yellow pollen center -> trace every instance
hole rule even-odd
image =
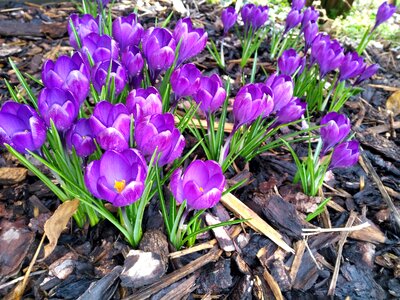
[[[201,187],[199,187],[199,190],[202,192],[204,192],[204,189]]]
[[[124,188],[125,188],[126,182],[125,180],[117,181],[115,180],[114,188],[115,188],[118,193],[121,193]]]

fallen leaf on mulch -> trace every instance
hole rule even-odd
[[[52,252],[56,246],[59,237],[62,232],[65,228],[68,222],[77,209],[79,205],[79,200],[75,199],[70,201],[65,202],[58,207],[52,216],[46,222],[44,226],[44,232],[50,242],[44,248],[44,256],[42,260],[48,257]]]
[[[393,116],[398,116],[396,115],[400,114],[400,91],[396,91],[389,97],[386,103],[386,109],[392,112],[393,114]]]

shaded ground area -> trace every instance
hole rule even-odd
[[[344,110],[352,120],[353,130],[363,149],[363,154],[359,164],[351,169],[334,171],[325,188],[325,196],[333,197],[327,210],[311,223],[304,221],[305,215],[314,210],[321,199],[308,197],[300,192],[302,188],[291,184],[296,168],[286,150],[262,154],[247,165],[238,160],[236,170],[227,173],[231,184],[247,176],[251,182],[234,194],[277,230],[296,253],[290,253],[278,248],[271,240],[247,227],[235,226],[223,230],[222,236],[229,234],[228,240],[221,240],[221,232],[211,232],[199,238],[197,251],[190,249],[175,253],[162,230],[162,219],[154,202],[148,207],[146,229],[140,250],[128,253],[131,249],[109,223],[102,222],[94,228],[77,228],[72,221],[61,236],[54,252],[46,259],[35,264],[25,296],[34,299],[147,299],[259,299],[271,298],[304,299],[324,298],[330,291],[340,299],[348,296],[353,299],[384,299],[400,297],[400,254],[397,219],[400,196],[400,169],[399,110],[386,111],[386,100],[392,95],[392,102],[400,106],[399,54],[385,41],[383,49],[367,48],[369,63],[379,63],[382,69],[372,80],[364,84],[362,94],[346,104]],[[3,150],[0,159],[0,290],[2,297],[8,294],[24,273],[36,250],[43,233],[43,225],[59,204],[58,200],[37,178],[20,166],[14,158]],[[0,75],[15,86],[18,81],[8,62],[10,57],[22,72],[40,79],[41,65],[45,59],[54,59],[61,54],[70,52],[66,29],[67,16],[76,10],[70,3],[46,4],[10,4],[0,10]],[[231,77],[233,96],[240,86],[240,42],[231,35],[225,39],[227,68],[226,72],[220,71],[206,50],[197,58],[196,65],[205,72],[218,72],[225,78]],[[190,3],[189,8],[195,23],[206,28],[210,39],[219,40],[222,31],[216,6]],[[147,28],[153,24],[156,16],[161,21],[173,8],[169,2],[137,3],[140,22]],[[263,81],[266,77],[261,67],[270,73],[274,71],[274,64],[267,59],[268,43],[261,45],[256,81]],[[223,205],[217,205],[208,216],[225,220],[231,217],[230,213]],[[129,0],[115,5],[115,15],[127,14],[133,10]],[[9,99],[3,79],[0,83],[0,103]],[[305,155],[307,146],[298,143],[295,150]],[[354,226],[358,230],[344,231],[328,229]],[[391,212],[388,204],[394,203],[396,213]],[[147,276],[142,273],[151,267],[151,271]],[[179,18],[177,13],[172,19],[172,24]],[[335,267],[341,265],[336,275]]]

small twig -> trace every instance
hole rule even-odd
[[[363,223],[355,226],[348,227],[336,228],[304,228],[302,229],[304,233],[301,234],[304,236],[313,235],[321,233],[334,232],[348,232],[357,231],[365,228],[370,226],[370,223],[366,222]]]
[[[203,250],[209,249],[213,247],[217,242],[216,238],[205,243],[199,244],[189,248],[182,250],[170,253],[169,256],[172,260],[173,259],[180,257],[196,252]]]
[[[335,267],[330,285],[328,292],[328,296],[333,296],[335,291],[337,281],[339,272],[342,255],[343,248],[349,234],[349,231],[342,232],[342,236],[339,242],[338,251],[336,260]],[[356,213],[353,211],[351,211],[348,221],[347,221],[345,226],[347,227],[351,227],[357,217]]]
[[[306,247],[305,242],[304,240],[300,240],[295,243],[295,252],[296,252],[290,271],[289,276],[292,283],[294,283],[299,269],[300,267],[304,252]]]
[[[318,269],[318,270],[322,270],[322,269],[318,263],[315,257],[310,248],[306,239],[304,239],[304,241],[306,248],[308,251],[311,257],[315,264]]]
[[[400,214],[390,197],[383,184],[380,178],[373,167],[370,161],[366,156],[364,151],[360,145],[361,157],[363,162],[369,173],[371,174],[372,178],[377,185],[380,192],[387,205],[392,212],[395,221],[397,225],[397,228],[400,229]]]
[[[22,281],[25,277],[25,275],[14,279],[1,285],[0,286],[0,290],[1,290],[18,282]],[[40,271],[33,272],[29,274],[29,277],[42,274],[48,271],[49,270],[38,270]]]

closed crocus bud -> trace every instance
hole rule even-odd
[[[289,103],[277,112],[276,116],[276,120],[274,124],[274,126],[276,126],[293,122],[301,118],[305,111],[307,106],[307,103],[302,101],[298,98],[293,98]]]
[[[35,151],[41,148],[46,139],[46,128],[44,122],[38,115],[34,109],[27,105],[14,102],[15,101],[6,101],[0,109],[0,145],[7,143],[21,153],[26,153],[26,150]]]
[[[67,147],[70,149],[74,148],[78,156],[83,157],[87,157],[96,151],[96,146],[94,140],[94,135],[90,126],[88,119],[80,119],[67,131],[66,135],[66,139]]]
[[[292,29],[299,25],[302,20],[303,16],[300,10],[296,10],[292,9],[289,13],[286,19],[285,29],[284,34],[285,34],[291,30]]]
[[[378,64],[373,64],[367,67],[365,65],[364,68],[360,76],[359,76],[354,84],[355,85],[357,85],[368,79],[378,72],[379,66]]]
[[[302,26],[301,25],[302,30],[304,29],[307,24],[311,21],[317,22],[316,21],[318,20],[319,16],[319,12],[315,10],[316,9],[312,6],[310,6],[305,9],[303,13],[303,17],[301,22]]]
[[[186,64],[181,67],[176,69],[175,69],[170,78],[170,82],[172,87],[172,89],[177,97],[178,98],[192,96],[198,91],[200,84],[201,73],[194,64]]]
[[[351,128],[350,121],[347,116],[343,114],[339,114],[335,112],[330,112],[322,118],[320,123],[321,127],[320,132],[321,138],[323,142],[323,145],[321,154],[323,155],[326,153],[338,143],[348,136]]]
[[[46,124],[50,127],[50,120],[52,120],[57,130],[62,131],[69,129],[77,117],[79,110],[79,102],[75,98],[71,92],[63,90],[59,88],[44,88],[40,93],[38,97],[38,109]]]
[[[135,125],[142,119],[148,116],[155,114],[162,114],[162,102],[161,97],[157,89],[151,86],[145,89],[140,88],[132,90],[128,95],[126,101],[126,105],[129,111],[129,112],[133,114],[135,121]]]
[[[231,6],[224,9],[221,14],[221,20],[223,24],[224,28],[224,35],[226,35],[229,30],[229,29],[233,27],[237,20],[238,15],[234,7]]]
[[[105,61],[109,61],[111,59],[117,60],[119,56],[119,47],[116,41],[111,37],[107,35],[100,35],[93,33],[85,37],[82,41],[82,47],[81,51],[87,65],[90,66],[88,56],[89,54],[93,60],[95,64],[99,62]]]
[[[335,147],[332,153],[329,169],[330,170],[337,168],[345,168],[350,167],[354,165],[358,162],[359,156],[359,143],[356,141],[348,141],[350,142],[345,142]]]
[[[203,75],[200,80],[200,85],[197,92],[192,96],[197,104],[200,104],[200,108],[203,112],[210,113],[214,112],[220,108],[224,102],[226,97],[226,92],[223,86],[223,84],[221,79],[217,74],[213,74],[209,77]]]
[[[292,3],[292,9],[296,10],[300,10],[303,9],[304,5],[305,7],[305,3],[306,1],[304,0],[293,0]]]
[[[135,85],[133,84],[135,80],[135,79],[141,77],[142,71],[144,65],[144,61],[141,53],[138,47],[136,46],[130,46],[126,48],[124,52],[122,52],[121,59],[122,64],[126,69],[129,77],[129,81],[131,85]]]
[[[246,124],[250,124],[260,116],[264,117],[268,116],[271,112],[274,106],[272,98],[272,92],[270,88],[263,84],[258,83],[256,84],[248,84],[242,87],[238,92],[235,98],[233,106],[233,111],[235,122],[236,128]]]
[[[304,26],[304,30],[305,48],[305,53],[310,48],[314,40],[317,35],[319,30],[318,25],[316,22],[317,21],[310,21]]]
[[[88,190],[97,198],[105,200],[117,207],[127,206],[138,200],[142,195],[144,190],[147,173],[147,166],[143,157],[140,152],[134,149],[127,149],[121,152],[110,150],[105,152],[100,159],[93,161],[87,166],[84,177],[85,184]]]
[[[122,151],[129,148],[131,121],[133,119],[125,105],[121,103],[114,105],[106,101],[102,101],[97,103],[94,109],[93,114],[89,119],[89,123],[96,140],[101,148],[105,150],[111,150]]]
[[[99,34],[98,18],[94,19],[92,15],[88,14],[85,14],[80,17],[78,14],[71,14],[68,24],[68,30],[69,38],[71,46],[78,50],[79,50],[79,46],[74,34],[73,27],[74,27],[79,38],[81,42],[88,34],[94,33]],[[72,21],[73,26],[70,25]]]
[[[396,6],[393,4],[388,4],[387,1],[385,1],[379,6],[378,11],[376,17],[376,21],[374,26],[372,30],[373,31],[381,24],[387,21],[396,11]]]
[[[162,70],[166,70],[171,67],[174,61],[175,55],[176,42],[171,33],[168,29],[164,28],[149,28],[143,38],[142,46],[143,52],[150,70],[150,74],[153,81],[155,80],[158,75]]]
[[[267,6],[257,6],[253,11],[252,19],[251,23],[254,30],[256,30],[264,26],[267,21],[269,17],[269,7]]]
[[[121,52],[125,50],[128,46],[138,46],[144,33],[144,30],[141,24],[138,22],[136,14],[133,13],[125,17],[119,17],[114,20],[112,24],[112,33],[113,37],[119,44]]]
[[[182,170],[180,168],[175,170],[171,177],[170,184],[171,191],[178,203],[182,203],[185,199],[189,208],[197,210],[211,208],[220,200],[225,184],[225,179],[221,167],[217,162],[210,160],[206,161],[196,160],[190,164],[182,174]]]
[[[325,77],[327,73],[337,68],[341,65],[344,58],[344,50],[340,44],[337,40],[331,40],[329,36],[323,34],[319,34],[314,40],[311,48],[311,52],[312,60],[318,62],[320,69],[320,74],[321,78]]]
[[[299,70],[297,74],[301,74],[305,66],[305,57],[301,57],[294,49],[287,49],[289,50],[285,50],[279,58],[278,61],[279,72],[285,75],[291,76],[298,70]]]
[[[157,149],[156,158],[158,158],[159,156],[158,165],[161,166],[171,163],[176,159],[180,157],[185,146],[185,139],[178,129],[175,127],[173,114],[169,113],[157,114],[149,116],[144,119],[135,126],[135,140],[137,144],[137,148],[143,153],[147,160],[150,160],[155,150]]]
[[[110,95],[112,82],[114,82],[115,90],[114,88],[115,96],[117,96],[122,92],[125,87],[126,83],[126,74],[125,69],[116,59],[111,61],[105,61],[99,62],[92,67],[92,72],[91,76],[93,85],[96,91],[100,93],[103,87],[108,83],[108,88],[107,95]],[[107,75],[110,70],[109,76]]]
[[[252,25],[252,21],[255,8],[256,10],[256,5],[251,3],[247,3],[242,7],[240,11],[242,20],[244,23],[246,30]]]
[[[364,63],[363,58],[358,55],[357,52],[351,52],[346,54],[339,69],[340,73],[339,80],[343,81],[348,79],[357,77],[358,76],[362,73],[365,68],[365,64]]]
[[[48,60],[44,63],[42,70],[42,81],[45,87],[52,88],[60,88],[66,91],[70,91],[79,103],[83,103],[87,96],[89,91],[90,82],[89,81],[89,74],[87,69],[80,57],[79,53],[75,53],[73,58],[64,55],[59,57],[55,62]]]
[[[188,17],[178,21],[175,27],[173,34],[174,39],[177,43],[180,41],[179,55],[178,56],[177,65],[179,65],[183,62],[195,56],[201,52],[205,48],[207,41],[208,36],[206,31],[201,28],[193,28],[192,20]]]
[[[274,104],[272,112],[276,112],[285,106],[291,101],[293,94],[293,82],[290,76],[284,75],[280,75],[272,74],[264,84],[271,89],[273,94],[273,102]]]

